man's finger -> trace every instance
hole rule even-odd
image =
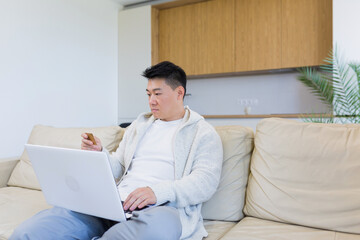
[[[93,145],[92,141],[84,139],[83,138],[82,142],[88,145]]]
[[[133,196],[133,192],[129,194],[127,198],[126,198],[124,202],[124,206],[127,204],[132,197]]]
[[[128,210],[137,199],[143,195],[142,190],[142,188],[138,188],[136,189],[128,195],[127,199],[124,202],[124,209],[127,210]]]
[[[148,205],[148,199],[146,199],[138,205],[138,208],[141,209]]]
[[[134,202],[130,207],[130,211],[134,211],[137,207],[138,209],[138,206],[146,199],[142,197],[140,197],[135,201]]]
[[[81,147],[82,150],[89,150],[96,151],[97,150],[95,146],[91,146],[84,144],[82,144]]]
[[[133,203],[134,203],[137,198],[134,196],[130,196],[130,194],[126,200],[125,199],[124,205],[124,209],[127,210],[128,210]]]

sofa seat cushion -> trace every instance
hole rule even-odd
[[[356,240],[360,240],[360,235],[354,234],[350,234],[332,231],[323,230],[312,228],[276,222],[274,221],[264,220],[251,217],[245,217],[236,225],[227,232],[221,239],[224,240],[292,240]]]
[[[233,227],[238,223],[236,222],[218,221],[211,221],[205,220],[204,223],[205,228],[209,234],[208,237],[204,238],[204,240],[216,240],[221,239],[221,237],[225,234]]]
[[[246,204],[244,208],[245,215],[263,219],[316,228],[355,234],[360,234],[360,163],[359,159],[360,153],[360,124],[333,124],[305,123],[292,120],[280,119],[264,119],[257,126],[254,151],[251,160],[251,171],[248,184],[246,198]]]
[[[35,214],[40,211],[52,207],[47,204],[43,195],[41,191],[36,190],[32,190],[18,187],[5,187],[0,189],[0,239],[7,239],[11,235],[13,231],[20,223],[29,218]]]
[[[117,126],[90,128],[59,128],[40,125],[35,125],[28,140],[28,144],[42,145],[47,146],[59,147],[77,149],[81,149],[81,134],[85,132],[91,132],[100,139],[104,147],[111,152],[116,150],[122,138],[124,131],[121,127]],[[42,190],[38,182],[30,161],[26,149],[22,155],[19,162],[12,173],[8,183],[9,186],[15,186],[40,190]]]

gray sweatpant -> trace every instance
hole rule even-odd
[[[109,240],[179,240],[182,230],[180,219],[177,209],[166,206],[158,206],[138,211],[134,211],[132,216],[128,221],[120,223],[88,215],[75,212],[62,208],[56,207],[42,211],[25,221],[16,228],[9,240],[28,240],[67,239],[71,240],[75,239],[84,240],[94,239]]]

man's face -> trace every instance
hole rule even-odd
[[[152,114],[153,112],[154,117],[160,119],[164,121],[169,121],[176,120],[180,108],[183,108],[183,98],[181,92],[183,87],[178,87],[173,90],[170,86],[166,84],[165,79],[161,78],[152,78],[154,79],[149,79],[146,91],[149,97],[149,104]]]

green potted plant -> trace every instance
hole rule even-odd
[[[300,74],[298,78],[301,82],[311,89],[311,90],[321,101],[330,106],[331,112],[325,114],[321,114],[317,116],[313,115],[309,117],[304,117],[303,120],[311,122],[334,123],[360,123],[360,63],[347,63],[335,48],[324,61],[325,64],[319,67],[307,67],[299,68],[298,70]]]

